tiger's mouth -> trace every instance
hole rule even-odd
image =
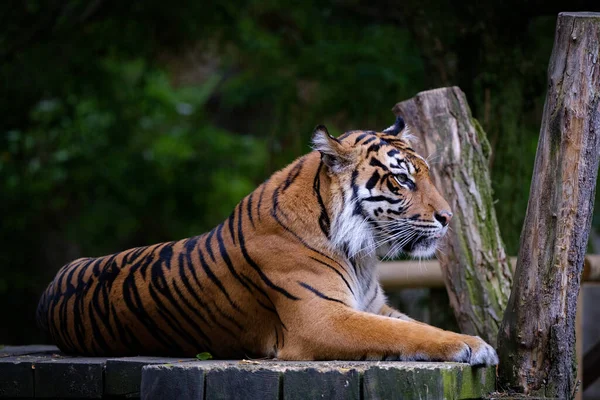
[[[390,230],[384,229],[378,229],[381,235],[379,240],[387,240],[387,247],[382,247],[382,251],[378,253],[379,257],[392,259],[402,254],[417,258],[429,258],[434,255],[440,241],[445,235],[447,231],[447,226],[440,229],[423,231],[411,230],[406,231],[404,227],[398,227]]]
[[[406,254],[412,257],[418,257],[427,258],[432,257],[435,253],[438,244],[440,240],[446,233],[446,227],[438,232],[431,234],[418,235],[403,246],[402,247],[402,251]]]
[[[419,237],[410,241],[405,245],[403,246],[402,251],[406,254],[413,257],[430,257],[434,255],[437,245],[439,238],[429,237]]]

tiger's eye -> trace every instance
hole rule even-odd
[[[396,176],[395,177],[399,183],[404,184],[406,184],[409,180],[406,174],[400,174]]]

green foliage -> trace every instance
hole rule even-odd
[[[498,220],[508,254],[516,255],[518,251],[520,230],[525,216],[541,120],[541,115],[544,103],[547,64],[552,48],[555,17],[540,17],[533,20],[525,27],[521,46],[510,49],[508,56],[500,51],[491,51],[484,56],[487,72],[479,74],[473,81],[476,93],[481,94],[475,97],[474,105],[478,111],[479,116],[486,120],[486,130],[493,149],[492,159],[490,163]],[[486,90],[490,95],[485,98]]]
[[[213,357],[210,353],[206,352],[204,352],[197,354],[196,357],[199,360],[204,361],[208,360],[213,359]]]
[[[76,257],[101,255],[131,247],[190,236],[204,232],[225,218],[239,200],[273,172],[308,150],[313,126],[324,122],[336,134],[352,128],[380,129],[392,122],[391,106],[419,91],[457,83],[466,92],[478,120],[488,134],[493,153],[492,174],[498,216],[509,253],[516,254],[521,223],[524,216],[545,87],[545,72],[552,42],[554,19],[556,4],[547,1],[541,11],[538,4],[449,2],[438,0],[408,0],[400,6],[383,1],[343,1],[327,4],[313,0],[294,4],[255,0],[207,2],[175,1],[114,2],[69,0],[47,2],[29,0],[0,4],[3,28],[0,32],[0,79],[4,93],[0,98],[0,244],[0,303],[22,311],[11,324],[23,330],[0,327],[0,341],[11,343],[38,340],[31,320],[39,293],[62,264]]]
[[[142,228],[140,220],[152,218],[151,225],[161,229],[153,232],[144,232],[144,240],[161,240],[198,233],[216,222],[224,215],[197,211],[210,209],[215,203],[229,211],[240,198],[251,191],[266,159],[265,141],[249,136],[240,138],[207,122],[203,107],[215,86],[214,80],[197,87],[173,88],[164,72],[147,66],[142,61],[118,62],[102,59],[102,71],[110,77],[105,99],[94,93],[71,94],[67,97],[51,97],[40,100],[31,110],[29,130],[12,130],[7,133],[7,148],[0,165],[5,200],[16,205],[25,198],[29,199],[27,207],[15,207],[9,222],[15,224],[14,229],[23,228],[42,213],[65,213],[76,218],[66,218],[62,226],[72,232],[73,238],[85,237],[90,246],[83,249],[89,252],[109,251],[120,243],[125,243]],[[244,153],[244,157],[231,156]]]

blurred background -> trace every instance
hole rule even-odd
[[[421,91],[456,84],[467,94],[473,112],[486,131],[494,153],[490,161],[498,217],[508,254],[516,255],[527,201],[545,94],[547,66],[553,44],[556,16],[559,11],[600,11],[598,1],[544,1],[354,0],[285,2],[270,0],[207,1],[7,0],[0,5],[0,195],[0,344],[21,344],[45,341],[35,326],[34,311],[41,292],[62,264],[81,256],[99,256],[133,247],[191,236],[206,231],[226,217],[238,201],[272,173],[308,150],[313,127],[324,122],[335,135],[349,129],[381,129],[393,122],[392,105]]]

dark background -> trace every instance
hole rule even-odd
[[[271,173],[307,151],[313,126],[324,122],[335,135],[349,129],[383,129],[393,121],[391,106],[423,90],[456,84],[465,91],[473,111],[485,129],[494,152],[490,163],[499,221],[508,253],[516,256],[521,225],[525,213],[545,93],[547,69],[558,11],[600,11],[598,1],[454,1],[444,0],[366,1],[344,0],[329,2],[232,1],[210,2],[197,1],[7,0],[0,7],[0,344],[22,344],[45,340],[35,327],[34,312],[39,295],[62,264],[81,256],[98,256],[132,247],[200,234],[226,217],[236,203]]]

